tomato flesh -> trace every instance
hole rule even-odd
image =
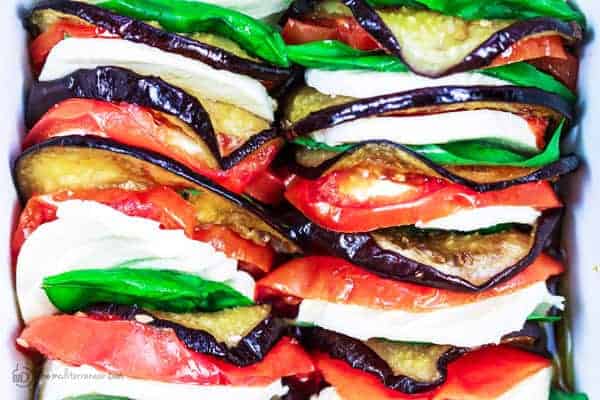
[[[211,244],[215,249],[224,253],[229,256],[249,265],[257,267],[262,273],[267,273],[272,269],[275,258],[275,252],[270,246],[257,244],[241,237],[226,227],[214,225],[197,227],[193,235],[194,239]]]
[[[558,35],[525,38],[520,40],[493,60],[490,66],[497,66],[524,61],[548,57],[560,59],[567,59],[568,55],[565,49],[562,38]]]
[[[536,182],[517,185],[501,190],[479,193],[467,187],[436,178],[411,175],[394,175],[388,171],[375,169],[359,165],[347,169],[334,171],[314,180],[310,180],[296,176],[291,181],[286,190],[285,196],[289,202],[316,224],[333,231],[352,233],[367,232],[384,228],[406,225],[413,225],[420,221],[425,222],[450,215],[459,211],[494,206],[527,206],[542,210],[560,207],[561,203],[549,182]]]
[[[216,225],[197,227],[195,212],[194,208],[177,193],[172,189],[165,187],[158,187],[145,191],[131,191],[123,189],[95,189],[72,191],[63,191],[52,194],[32,197],[21,214],[17,227],[13,235],[11,244],[13,259],[17,256],[25,240],[42,224],[56,219],[56,203],[69,200],[83,200],[94,201],[108,206],[127,215],[150,219],[160,222],[162,229],[183,229],[187,236],[197,240],[209,243],[216,249],[231,257],[256,268],[263,272],[268,272],[272,267],[275,257],[275,252],[271,247],[258,245],[241,237],[226,227]]]
[[[208,149],[200,143],[198,138],[191,138],[179,128],[153,110],[128,103],[112,103],[88,99],[68,99],[56,105],[41,118],[27,135],[24,142],[25,148],[53,137],[71,135],[92,135],[111,139],[118,142],[163,154],[187,166],[196,172],[237,193],[243,192],[255,177],[266,171],[279,150],[280,144],[275,141],[266,144],[251,154],[235,166],[227,170],[222,170],[217,167],[212,167],[207,164],[206,157],[213,158],[212,154],[207,154]]]
[[[347,44],[353,48],[366,51],[376,50],[381,48],[380,44],[353,18],[349,17],[341,17],[337,18],[324,18],[307,21],[301,21],[292,18],[288,19],[283,29],[282,34],[285,42],[289,44],[300,44],[314,41],[327,40],[337,40]]]
[[[433,391],[414,395],[409,395],[388,388],[374,375],[353,368],[345,362],[320,353],[314,355],[315,364],[324,376],[325,380],[333,386],[341,397],[346,400],[357,400],[370,399],[385,400],[389,399],[406,400],[485,400],[497,398],[528,378],[546,368],[552,367],[550,361],[538,355],[507,346],[502,345],[485,347],[468,353],[449,364],[446,382]]]
[[[257,283],[257,298],[270,297],[275,294],[282,298],[300,299],[308,299],[361,306],[381,310],[401,310],[414,313],[429,312],[445,308],[474,303],[493,297],[507,295],[539,282],[544,282],[552,276],[561,274],[563,270],[561,263],[543,253],[525,270],[508,280],[499,284],[492,289],[480,292],[461,292],[418,285],[384,278],[339,258],[324,256],[313,256],[295,259],[278,268]]]
[[[89,365],[101,370],[116,374],[135,378],[178,383],[186,383],[206,385],[247,385],[251,386],[266,385],[282,377],[312,373],[315,368],[310,358],[294,340],[284,337],[270,351],[263,360],[247,367],[239,367],[217,358],[192,351],[179,339],[173,330],[156,328],[132,321],[116,320],[100,320],[92,318],[68,315],[59,315],[35,319],[22,333],[18,341],[50,358],[57,359],[72,365]]]

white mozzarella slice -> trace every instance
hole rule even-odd
[[[376,72],[360,70],[347,70],[331,71],[316,69],[308,69],[305,74],[305,79],[308,86],[312,87],[322,93],[333,96],[346,96],[356,98],[366,98],[414,90],[423,88],[453,86],[499,86],[510,85],[510,82],[477,73],[460,73],[438,78],[428,78],[411,73]]]
[[[541,212],[532,207],[520,206],[492,206],[460,211],[445,217],[432,220],[425,222],[420,221],[415,224],[416,227],[426,229],[432,229],[453,230],[467,232],[495,226],[501,224],[514,223],[530,225],[534,225],[541,214]]]
[[[424,313],[413,313],[400,310],[378,310],[357,305],[333,303],[317,300],[306,299],[301,302],[297,321],[312,324],[362,340],[373,338],[385,338],[390,340],[454,345],[462,347],[475,347],[499,342],[504,335],[521,329],[529,316],[540,304],[547,303],[560,307],[565,299],[550,294],[544,282],[540,282],[510,294],[491,298],[470,304],[439,309]]]
[[[362,118],[313,132],[309,135],[315,140],[333,146],[350,143],[356,143],[369,140],[387,140],[397,143],[408,145],[440,144],[468,140],[486,140],[496,142],[528,152],[539,152],[535,136],[526,120],[518,115],[508,112],[492,110],[472,110],[417,116],[377,117]]]
[[[59,400],[89,394],[100,394],[108,396],[119,396],[134,400],[162,400],[166,399],[191,400],[201,399],[220,400],[270,400],[286,394],[288,389],[282,385],[281,379],[266,386],[200,385],[162,382],[138,379],[109,374],[85,365],[77,367],[71,366],[58,361],[49,360],[45,364],[39,383],[39,400]]]
[[[85,38],[66,38],[57,44],[51,51],[39,77],[40,81],[47,81],[61,78],[80,69],[91,69],[101,66],[115,66],[128,69],[142,75],[156,76],[196,97],[201,97],[234,105],[257,115],[269,121],[273,121],[276,102],[269,96],[265,87],[258,81],[247,76],[213,68],[203,62],[140,43],[119,39]]]
[[[57,203],[57,220],[39,226],[28,238],[22,246],[17,262],[16,283],[17,295],[22,316],[25,322],[40,316],[52,314],[57,311],[49,301],[41,287],[43,278],[72,270],[108,268],[135,261],[130,267],[174,270],[194,274],[206,279],[226,283],[249,298],[253,299],[255,282],[250,275],[237,269],[237,261],[226,256],[208,244],[189,239],[182,230],[160,230],[160,224],[152,220],[128,216],[102,204],[90,201],[71,200]]]
[[[495,398],[495,400],[548,400],[549,396],[552,377],[552,368],[548,367],[520,382],[511,389],[500,396]],[[334,387],[328,387],[321,391],[318,395],[313,396],[310,400],[343,400],[342,398]],[[463,400],[461,399],[448,399],[451,400]]]
[[[258,19],[264,18],[280,12],[286,10],[293,0],[271,0],[267,1],[263,0],[202,0],[202,2],[213,4],[238,11]]]

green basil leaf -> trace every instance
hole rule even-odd
[[[171,32],[185,33],[210,32],[226,37],[236,42],[246,51],[271,63],[285,67],[290,65],[287,55],[285,43],[277,30],[271,26],[263,22],[236,11],[210,4],[195,1],[177,0],[99,0],[98,5],[123,15],[146,21],[156,21],[165,29]]]
[[[560,158],[560,138],[565,121],[563,121],[554,133],[544,151],[532,157],[528,157],[509,149],[502,148],[490,143],[479,141],[463,141],[444,144],[437,144],[418,146],[406,146],[415,152],[440,165],[476,165],[499,166],[509,166],[527,168],[532,168],[544,166],[556,161]],[[318,142],[309,137],[298,137],[293,140],[294,143],[312,150],[322,150],[334,152],[344,152],[355,146],[351,144],[332,146]]]
[[[550,400],[588,400],[588,396],[584,394],[578,393],[569,393],[563,392],[557,389],[553,388],[550,395]]]
[[[117,268],[75,270],[44,278],[42,287],[52,304],[62,312],[71,313],[98,303],[111,303],[129,305],[136,304],[145,308],[173,312],[217,311],[228,308],[253,305],[252,301],[224,283],[207,280],[192,274],[169,270],[161,270],[138,268],[115,267]]]
[[[558,322],[562,320],[562,316],[549,316],[541,314],[533,313],[526,319],[531,322],[548,323],[553,323]]]
[[[288,56],[291,61],[308,68],[316,68],[326,70],[368,70],[380,72],[403,72],[410,73],[408,67],[395,57],[376,52],[372,52],[357,50],[338,41],[330,40],[310,42],[305,44],[288,46]],[[524,62],[519,62],[472,72],[483,74],[504,80],[518,86],[533,87],[559,95],[572,102],[576,100],[575,94],[564,85],[553,77]]]
[[[360,69],[370,70],[382,72],[409,72],[408,67],[397,58],[382,53],[362,51],[353,48],[339,41],[331,40],[326,40],[322,41],[316,41],[303,44],[287,46],[289,59],[295,63],[310,68],[317,68],[327,70]]]
[[[506,65],[480,70],[477,72],[479,73],[508,81],[519,86],[530,87],[534,87],[548,92],[557,94],[569,101],[573,102],[576,101],[576,95],[568,88],[554,77],[539,70],[531,64],[524,62],[519,62]]]
[[[488,19],[528,19],[540,17],[551,17],[568,21],[575,21],[585,26],[585,17],[581,12],[575,9],[565,0],[366,0],[370,5],[377,7],[389,7],[398,6],[417,7],[421,6],[445,14],[460,17],[467,20]]]

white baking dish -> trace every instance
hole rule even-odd
[[[592,40],[585,49],[580,82],[583,114],[580,129],[571,139],[574,147],[584,160],[584,167],[574,176],[568,179],[564,186],[564,196],[569,205],[565,222],[564,243],[568,256],[571,289],[570,302],[574,324],[573,337],[577,389],[588,393],[591,400],[600,399],[600,347],[597,342],[600,338],[600,256],[594,253],[600,245],[600,145],[600,87],[600,40]],[[1,94],[0,99],[0,181],[2,185],[0,192],[0,259],[5,263],[0,284],[0,339],[0,363],[3,369],[1,388],[4,399],[26,399],[31,396],[30,373],[26,359],[16,351],[14,340],[19,329],[19,325],[14,295],[9,246],[10,235],[15,218],[17,201],[11,178],[12,161],[19,151],[19,142],[24,133],[22,114],[25,90],[28,79],[28,66],[26,52],[26,39],[19,13],[31,2],[24,0],[5,0],[0,5],[0,33],[3,60],[0,69]],[[580,0],[579,4],[587,16],[592,30],[600,26],[600,4],[595,0]]]

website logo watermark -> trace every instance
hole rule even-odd
[[[65,366],[64,369],[53,369],[52,372],[42,371],[38,377],[38,382],[49,381],[66,381],[70,382],[79,381],[91,381],[114,380],[123,379],[123,376],[109,374],[98,371],[90,367],[76,367],[74,368]],[[12,373],[12,380],[16,387],[23,388],[31,388],[35,382],[36,375],[31,367],[25,364],[18,363]]]

